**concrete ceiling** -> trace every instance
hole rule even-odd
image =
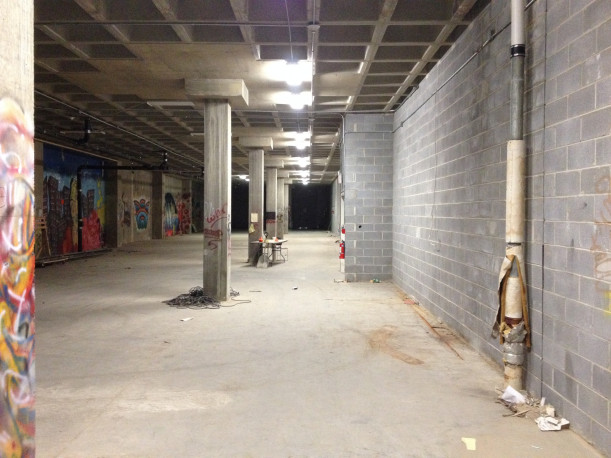
[[[249,93],[249,104],[232,104],[233,174],[248,173],[247,149],[238,140],[244,137],[272,137],[274,147],[266,154],[283,160],[288,177],[298,177],[297,157],[309,156],[311,182],[331,183],[339,169],[342,115],[349,112],[393,112],[432,68],[489,0],[35,0],[35,114],[37,138],[59,142],[134,163],[159,164],[167,151],[171,167],[198,171],[203,164],[203,112],[201,103],[187,98],[184,81],[191,79],[243,79]],[[287,102],[292,89],[279,78],[285,60],[307,60],[313,63],[312,77],[299,90],[311,93],[311,104],[300,110],[292,110]],[[296,149],[294,132],[311,131],[311,146],[303,150]]]

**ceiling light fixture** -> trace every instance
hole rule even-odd
[[[303,109],[307,105],[311,105],[311,92],[302,92],[300,93],[293,93],[289,95],[289,104],[292,109],[297,110]]]

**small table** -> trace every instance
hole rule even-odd
[[[253,243],[258,243],[260,246],[260,256],[265,256],[265,259],[268,263],[279,262],[279,257],[282,258],[283,263],[288,260],[288,254],[287,249],[283,252],[282,244],[288,241],[287,239],[266,239],[262,241],[250,242]]]

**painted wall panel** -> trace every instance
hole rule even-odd
[[[44,175],[43,184],[43,199],[42,208],[48,227],[47,231],[52,255],[64,254],[78,251],[78,232],[77,171],[80,166],[100,166],[106,164],[102,159],[73,151],[69,149],[45,143],[43,150]],[[83,220],[82,237],[82,244],[83,252],[102,248],[105,244],[104,237],[106,205],[104,174],[103,170],[82,170],[81,175],[82,188],[80,197]]]

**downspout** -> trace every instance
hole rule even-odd
[[[523,134],[524,63],[525,59],[524,0],[511,0],[511,70],[509,140],[507,146],[506,213],[506,252],[499,278],[499,297],[500,305],[496,323],[503,349],[504,376],[506,385],[518,390],[523,389],[523,373],[526,348],[530,348],[530,333],[525,278],[524,246],[525,242],[525,173],[526,149]]]

